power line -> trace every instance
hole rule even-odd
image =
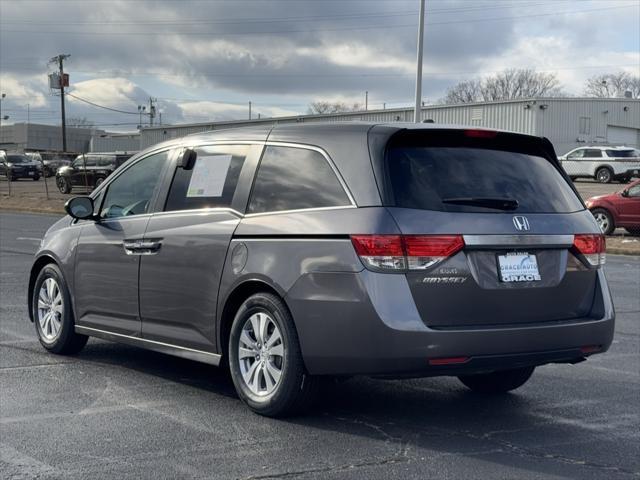
[[[355,13],[335,15],[304,16],[269,18],[234,18],[209,20],[205,19],[169,20],[107,21],[87,21],[83,20],[63,21],[11,20],[0,21],[0,24],[13,25],[17,24],[24,25],[149,25],[183,25],[204,24],[208,25],[225,24],[260,23],[283,23],[293,21],[304,22],[322,19],[355,19],[379,17],[415,16],[419,13],[413,9],[412,11],[392,12]],[[497,9],[505,8],[505,5],[476,5],[472,7],[433,9],[429,9],[430,15]],[[562,2],[567,2],[571,0],[553,0],[548,2],[528,3],[524,2],[518,5],[519,9],[536,6],[550,6]]]
[[[374,29],[415,28],[415,24],[403,24],[391,25],[385,24],[383,25],[355,26],[339,28],[319,29],[284,30],[234,32],[195,32],[191,31],[177,32],[156,31],[150,32],[131,31],[127,32],[64,31],[22,30],[1,29],[0,33],[20,33],[43,34],[81,35],[102,36],[122,35],[143,36],[168,36],[168,34],[192,36],[244,36],[253,35],[303,33],[366,30]],[[579,10],[572,10],[559,12],[497,17],[488,17],[476,19],[458,20],[435,22],[426,22],[425,25],[432,26],[497,21],[525,18],[535,18],[551,16],[582,14],[628,8],[640,7],[638,3],[628,5]]]
[[[95,103],[77,96],[73,94],[69,93],[67,93],[67,95],[72,97],[85,103],[89,104],[98,108],[100,108],[111,111],[124,114],[139,115],[139,112],[132,112],[116,109]]]

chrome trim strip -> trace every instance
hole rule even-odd
[[[299,209],[268,212],[254,213],[245,215],[245,218],[250,218],[264,216],[274,215],[295,213],[302,212],[325,211],[347,209],[354,209],[358,207],[354,205],[348,205],[346,206],[339,206],[325,207],[309,208]]]
[[[181,215],[203,214],[221,212],[226,212],[231,213],[240,218],[244,216],[243,214],[231,208],[225,207],[209,207],[207,208],[198,209],[176,210],[172,210],[157,212],[153,213],[153,216]]]
[[[305,149],[316,151],[322,155],[328,163],[331,168],[338,179],[345,193],[353,206],[357,205],[349,189],[333,161],[325,150],[319,147],[311,145],[287,142],[267,141],[264,146],[280,146]]]
[[[558,246],[567,247],[572,245],[574,240],[574,235],[521,235],[508,234],[504,235],[462,235],[466,246],[475,247],[491,247],[500,248],[504,246],[515,246],[519,247],[532,246],[538,246],[549,247]]]
[[[179,346],[157,341],[107,331],[85,326],[77,325],[75,327],[76,333],[84,334],[101,338],[107,340],[137,346],[162,353],[168,354],[217,366],[221,363],[221,355],[185,347]]]

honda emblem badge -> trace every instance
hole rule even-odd
[[[520,231],[529,231],[530,229],[530,225],[528,219],[524,216],[514,216],[513,219],[513,223],[516,229]]]

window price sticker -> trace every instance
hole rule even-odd
[[[198,155],[194,167],[187,192],[187,197],[221,197],[232,157],[232,155]]]

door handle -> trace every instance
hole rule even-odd
[[[124,240],[122,244],[126,254],[129,255],[151,255],[156,254],[160,250],[162,243],[162,239],[146,240],[138,239],[136,240]]]

